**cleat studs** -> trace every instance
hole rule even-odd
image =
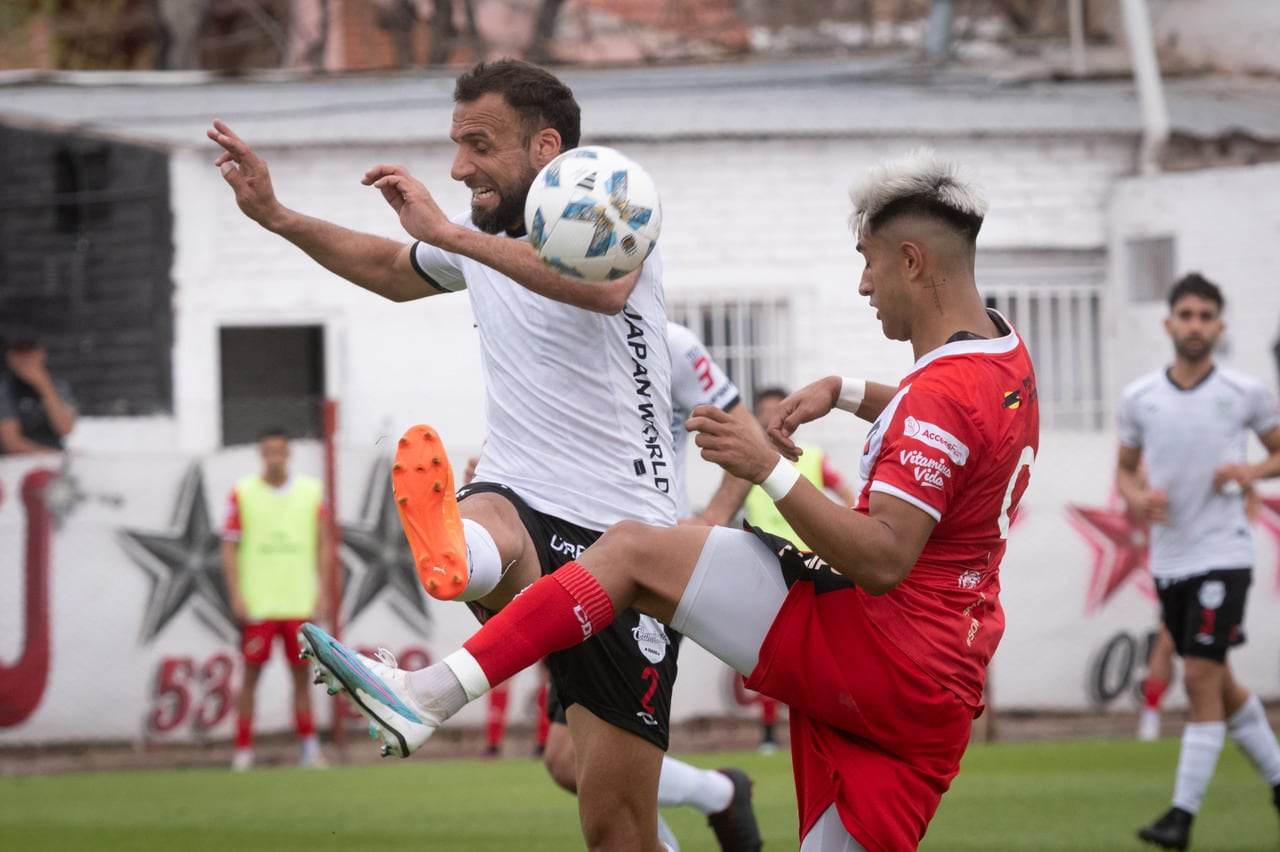
[[[435,591],[439,586],[439,582],[433,578],[427,581],[427,587],[429,591]]]
[[[314,684],[321,684],[325,683],[325,679],[324,679],[323,675],[317,673],[314,678],[312,682]]]
[[[425,440],[429,441],[435,438],[435,436],[430,430],[426,430],[423,434]]]
[[[408,497],[397,497],[397,503],[402,506],[407,505],[408,501]]]
[[[432,464],[438,466],[442,463],[440,458],[438,457],[433,457],[432,462]]]
[[[341,691],[337,687],[333,686],[329,686],[327,689],[327,693],[332,696],[337,694]]]
[[[443,484],[438,481],[433,484],[433,489],[435,492],[439,492],[443,491]]]
[[[399,471],[403,469],[403,465],[398,462],[395,462],[392,467],[393,472]]]
[[[368,734],[370,738],[375,740],[378,739],[378,730],[376,726],[371,723],[368,728]]]
[[[454,585],[463,585],[463,578],[460,572],[455,572],[452,577],[451,580]]]
[[[425,466],[421,464],[417,464],[416,466],[415,464],[415,470],[419,471],[423,471],[425,470]]]

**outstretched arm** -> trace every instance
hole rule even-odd
[[[853,511],[831,500],[817,487],[794,471],[785,493],[771,495],[791,527],[831,568],[872,594],[884,594],[903,580],[912,569],[936,523],[930,515],[901,499],[877,492],[872,494],[868,515]],[[687,421],[704,458],[719,464],[734,475],[771,489],[767,482],[780,463],[778,451],[766,442],[757,429],[753,432],[732,421],[728,415],[712,406],[699,406]]]
[[[469,229],[450,221],[443,213],[425,186],[399,165],[378,165],[366,172],[363,182],[380,190],[384,198],[397,213],[404,228],[414,238],[447,251],[469,257],[509,277],[538,295],[588,310],[614,315],[622,310],[640,277],[639,269],[612,282],[586,283],[561,275],[542,262],[527,242]]]
[[[381,237],[357,232],[320,219],[304,215],[284,206],[276,197],[266,161],[257,154],[221,120],[215,120],[206,135],[224,149],[215,162],[234,192],[237,204],[245,215],[265,228],[291,242],[328,270],[368,290],[394,301],[406,301],[438,294],[441,290],[431,285],[414,270],[410,261],[410,245]]]

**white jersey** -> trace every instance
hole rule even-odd
[[[689,432],[683,427],[693,408],[706,403],[727,411],[741,400],[740,392],[716,362],[711,358],[704,345],[688,327],[668,321],[667,329],[672,365],[672,415],[671,428],[674,444],[675,494],[678,517],[688,517],[690,512],[689,501],[685,479],[685,469]]]
[[[582,309],[537,295],[506,276],[474,260],[419,242],[410,252],[415,268],[432,284],[447,291],[468,290],[479,333],[486,390],[487,434],[474,481],[499,483],[514,489],[534,510],[598,531],[626,518],[667,526],[675,523],[675,474],[671,433],[670,355],[666,340],[661,258],[655,249],[624,309],[614,317]],[[469,214],[454,221],[474,230]]]
[[[1246,462],[1247,432],[1263,435],[1280,425],[1276,401],[1259,380],[1219,365],[1196,387],[1185,390],[1175,385],[1162,370],[1131,383],[1123,393],[1119,417],[1119,439],[1122,446],[1142,450],[1149,488],[1166,492],[1169,499],[1168,522],[1151,526],[1150,565],[1154,577],[1162,579],[1181,579],[1214,569],[1250,568],[1255,560],[1250,527],[1239,490],[1217,493],[1212,486],[1214,470],[1225,464]]]

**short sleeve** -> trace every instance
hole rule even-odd
[[[467,288],[461,267],[460,257],[418,240],[411,248],[410,259],[414,270],[431,286],[442,292],[456,292]]]
[[[691,330],[672,322],[667,326],[672,359],[672,392],[674,408],[688,411],[699,405],[708,404],[727,411],[741,398],[739,390],[710,355],[703,344]]]
[[[885,430],[875,465],[871,472],[870,491],[892,495],[913,505],[939,521],[962,486],[966,467],[980,439],[980,425],[973,413],[963,409],[954,401],[938,394],[915,391],[902,394]]]
[[[1120,445],[1132,449],[1140,449],[1143,445],[1143,437],[1142,426],[1138,413],[1135,394],[1126,392],[1122,396],[1119,407],[1118,416],[1118,435]]]
[[[228,498],[227,509],[222,529],[221,537],[223,541],[239,541],[241,537],[241,522],[239,510],[237,492],[233,489]]]
[[[1249,411],[1248,426],[1259,436],[1263,435],[1280,426],[1280,408],[1278,408],[1276,397],[1260,382],[1252,385],[1249,395]]]

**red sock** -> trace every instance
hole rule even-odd
[[[548,682],[544,679],[537,693],[537,706],[538,712],[535,730],[535,743],[538,748],[544,748],[549,734],[550,722],[547,714]]]
[[[613,605],[602,586],[586,569],[572,560],[557,571],[540,579],[528,587],[491,619],[463,645],[483,671],[491,687],[497,685],[551,653],[580,643],[612,622],[615,615]]]
[[[246,749],[251,748],[253,743],[252,728],[253,721],[252,716],[239,716],[237,719],[236,734],[236,749]]]
[[[1145,709],[1158,710],[1162,697],[1168,686],[1168,681],[1148,677],[1143,683],[1142,688]]]
[[[295,711],[295,720],[296,730],[300,738],[310,737],[315,734],[315,727],[312,712],[308,711]]]
[[[488,696],[488,710],[486,726],[486,743],[491,748],[495,748],[501,745],[504,735],[506,710],[508,705],[509,693],[508,689],[504,686],[491,691]]]

